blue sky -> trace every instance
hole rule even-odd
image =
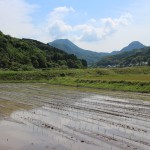
[[[56,39],[65,38],[70,40],[82,48],[100,52],[110,52],[114,50],[119,50],[123,47],[127,45],[131,42],[137,40],[148,46],[150,45],[150,37],[149,39],[150,31],[150,10],[149,8],[150,4],[150,0],[79,0],[15,0],[0,0],[0,30],[5,33],[19,38],[31,38],[39,40],[45,43],[50,42]]]

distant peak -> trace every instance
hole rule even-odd
[[[133,41],[130,43],[141,43],[138,41]]]
[[[143,45],[141,42],[138,41],[134,41],[129,44],[130,45],[138,44]]]
[[[57,39],[53,41],[62,41],[65,42],[63,41],[68,42],[72,42],[68,39]]]
[[[130,51],[134,49],[139,49],[145,47],[145,45],[144,45],[138,41],[135,41],[131,42],[128,46],[124,47],[121,51]]]

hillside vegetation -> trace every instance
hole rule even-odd
[[[81,59],[85,59],[87,62],[89,66],[90,66],[97,62],[103,57],[109,55],[109,53],[99,52],[100,53],[92,51],[83,49],[79,47],[70,41],[71,40],[65,39],[56,39],[58,40],[54,40],[54,41],[49,43],[49,45],[54,46],[52,47],[58,48],[70,54],[74,54],[75,55],[79,58]]]
[[[1,31],[0,34],[0,67],[1,69],[20,70],[31,70],[35,68],[83,68],[87,66],[87,64],[85,60],[76,59],[78,58],[75,55],[71,54],[67,54],[67,53],[63,51],[48,45],[35,40],[27,39],[20,39],[14,38],[8,35],[4,35]]]
[[[133,51],[127,51],[126,53],[126,51],[119,54],[114,55],[105,57],[99,61],[96,65],[96,66],[107,67],[121,67],[134,66],[138,66],[149,65],[150,67],[150,47],[144,47],[146,48],[137,49],[131,50]]]
[[[131,51],[135,49],[140,49],[145,47],[147,47],[138,41],[135,41],[131,42],[131,43],[120,50],[118,51],[114,51],[110,53],[98,52],[91,51],[89,50],[85,50],[79,47],[72,42],[67,39],[58,39],[51,42],[48,44],[56,48],[58,48],[70,54],[74,54],[75,55],[79,58],[81,59],[81,58],[86,60],[89,66],[93,66],[98,62],[100,62],[96,65],[100,66],[117,65],[118,65],[118,61],[117,63],[116,60],[117,59],[119,58],[113,58],[116,56],[113,56],[118,54],[121,55],[125,52],[129,52],[132,55],[133,53],[129,51]],[[136,63],[135,61],[134,63]],[[106,57],[107,56],[109,57]]]
[[[145,45],[144,45],[138,41],[134,41],[132,42],[127,46],[123,48],[120,50],[121,52],[130,51],[134,49],[140,49],[146,47]]]

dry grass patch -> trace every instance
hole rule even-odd
[[[0,100],[0,114],[6,116],[4,115],[9,115],[14,111],[24,109],[32,109],[33,106],[21,103],[19,103],[12,101],[1,99]]]

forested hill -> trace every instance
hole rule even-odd
[[[119,54],[124,52],[131,51],[135,49],[140,49],[145,47],[147,47],[138,41],[134,41],[132,42],[127,46],[126,46],[119,51],[114,51],[110,53],[110,55],[114,55]]]
[[[114,51],[110,53],[102,52],[96,52],[88,50],[85,50],[79,47],[69,40],[67,39],[56,39],[58,40],[54,40],[48,44],[54,47],[62,50],[70,54],[74,54],[75,55],[79,58],[81,59],[81,58],[86,60],[89,66],[90,66],[96,63],[102,59],[103,57],[108,56],[119,54],[123,52],[132,51],[134,49],[138,49],[146,47],[146,46],[141,43],[138,41],[134,41],[132,42],[127,46],[118,51]]]
[[[60,68],[58,67],[65,68],[83,68],[87,66],[87,64],[85,60],[81,60],[76,57],[75,55],[71,54],[67,54],[67,53],[63,51],[48,45],[35,40],[27,39],[20,39],[14,38],[8,35],[4,35],[1,31],[0,33],[0,68],[6,69],[17,70],[30,70],[36,68]]]
[[[146,48],[137,49],[130,51],[126,51],[119,54],[114,55],[105,57],[99,61],[96,65],[97,66],[106,67],[110,66],[111,67],[121,67],[132,66],[136,66],[149,65],[150,67],[150,47],[144,47]]]
[[[81,59],[85,59],[87,61],[88,65],[92,65],[97,62],[103,57],[110,54],[102,52],[98,52],[100,53],[88,50],[85,50],[79,47],[70,41],[71,40],[65,39],[58,39],[53,41],[48,44],[54,47],[58,48],[70,54],[74,54],[75,55],[79,58]]]

